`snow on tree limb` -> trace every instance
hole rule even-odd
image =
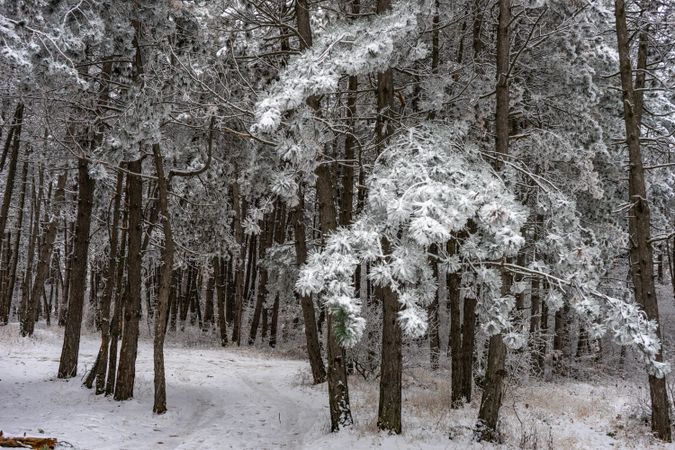
[[[286,67],[279,75],[279,79],[255,107],[255,122],[251,128],[253,133],[272,133],[279,128],[284,113],[302,106],[307,98],[336,91],[340,77],[347,75],[367,74],[391,67],[404,60],[410,61],[420,59],[426,55],[426,47],[421,43],[411,47],[409,42],[417,42],[417,23],[416,12],[419,8],[411,2],[401,1],[394,6],[390,13],[340,24],[318,35],[309,49],[291,59]]]

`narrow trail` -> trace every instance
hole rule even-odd
[[[135,449],[160,448],[171,449],[226,448],[247,449],[300,448],[308,438],[317,438],[324,433],[328,417],[322,389],[299,385],[299,372],[307,369],[304,362],[279,359],[266,359],[245,349],[212,349],[171,347],[166,349],[168,412],[159,417],[151,413],[153,396],[152,373],[152,348],[149,342],[141,342],[138,353],[135,394],[132,400],[119,403],[81,387],[81,378],[92,363],[98,344],[96,335],[83,336],[77,379],[66,381],[55,379],[60,351],[60,329],[42,329],[30,340],[16,338],[16,331],[10,326],[0,330],[0,428],[8,435],[37,435],[54,436],[73,445],[76,449]]]

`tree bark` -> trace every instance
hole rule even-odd
[[[637,97],[633,87],[632,64],[630,59],[629,32],[627,27],[624,0],[615,0],[616,31],[620,68],[620,75],[623,94],[624,118],[629,155],[629,198],[631,205],[629,216],[631,271],[633,275],[635,298],[645,311],[649,319],[654,320],[659,326],[659,314],[653,275],[653,257],[650,236],[651,221],[649,204],[647,200],[640,142],[641,93]],[[665,377],[659,378],[649,374],[649,382],[652,407],[652,429],[658,438],[666,442],[672,442],[670,408]],[[655,358],[659,361],[663,360],[662,350]],[[657,329],[657,336],[661,337],[660,325]]]
[[[78,158],[78,184],[79,188],[78,197],[77,218],[73,248],[72,267],[70,277],[70,285],[63,344],[58,373],[58,378],[69,378],[77,375],[77,368],[83,307],[86,285],[86,280],[89,244],[89,235],[95,183],[88,173],[88,161],[84,158]]]
[[[464,395],[462,374],[463,370],[462,357],[462,340],[460,300],[460,289],[461,275],[458,273],[449,273],[447,276],[447,289],[448,301],[450,308],[450,326],[448,350],[451,357],[451,408],[455,409],[461,407]],[[457,253],[457,241],[451,240],[447,245],[448,254],[453,255]]]
[[[437,288],[434,299],[427,309],[428,313],[428,332],[430,356],[430,366],[433,371],[439,369],[440,349],[439,311],[440,295],[440,289]],[[433,257],[430,257],[430,265],[431,263],[434,278],[438,285],[439,275],[439,271],[438,262],[436,257],[438,253],[436,244],[433,244],[430,249],[430,253],[436,256]]]
[[[312,296],[300,295],[298,293],[303,317],[307,351],[314,384],[318,384],[326,381],[326,370],[321,355],[314,304],[311,297]],[[299,191],[299,203],[292,213],[292,218],[294,229],[295,246],[296,256],[296,262],[299,268],[305,263],[307,258],[306,235],[304,216],[305,205],[304,204],[304,193]]]
[[[168,306],[171,287],[173,269],[174,247],[173,237],[168,205],[168,196],[169,188],[163,165],[159,144],[154,144],[153,151],[159,195],[158,202],[158,207],[161,218],[164,237],[164,247],[162,253],[162,261],[158,299],[158,312],[155,318],[153,354],[154,362],[154,400],[153,413],[162,414],[167,411],[166,402],[166,386],[164,360],[164,342],[168,317]]]
[[[508,152],[509,126],[509,82],[510,44],[511,0],[499,0],[499,11],[497,37],[496,70],[497,81],[496,94],[496,138],[495,143],[496,153],[501,156],[506,156]],[[506,348],[501,333],[490,337],[488,353],[488,365],[485,377],[485,385],[481,401],[478,420],[478,436],[480,440],[495,441],[499,439],[497,427],[502,398],[503,383],[506,373],[505,368]],[[503,281],[501,295],[509,295],[512,282],[512,277],[503,272],[502,277]],[[499,159],[495,169],[500,170],[504,165]]]
[[[128,163],[128,220],[127,295],[125,300],[123,317],[124,323],[114,396],[114,400],[123,401],[133,397],[139,328],[141,309],[141,283],[142,257],[141,252],[142,230],[142,163],[139,159]]]

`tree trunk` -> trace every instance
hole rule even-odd
[[[111,228],[110,233],[110,250],[106,272],[105,284],[100,304],[100,312],[101,344],[99,350],[95,374],[96,386],[96,394],[102,394],[105,390],[106,371],[108,362],[108,353],[110,342],[110,328],[111,323],[110,310],[117,269],[118,245],[120,210],[121,200],[124,183],[124,174],[121,170],[117,172],[115,193],[113,203],[113,211]]]
[[[33,263],[36,245],[38,238],[41,213],[41,206],[43,198],[43,189],[42,185],[43,179],[43,172],[41,168],[38,181],[39,189],[39,195],[36,191],[36,181],[33,173],[33,180],[31,200],[31,211],[30,215],[31,219],[28,248],[26,253],[27,255],[21,289],[20,315],[21,325],[21,336],[27,336],[26,328],[29,321],[34,328],[35,314],[35,307],[30,312],[30,317],[28,317],[30,300],[29,300],[33,270]]]
[[[216,277],[216,290],[218,310],[218,323],[220,335],[221,346],[226,346],[228,341],[227,334],[227,326],[225,306],[225,300],[227,289],[228,275],[227,264],[222,257],[213,257],[214,275]]]
[[[234,206],[235,215],[234,220],[234,234],[239,247],[237,255],[233,255],[234,283],[234,309],[232,333],[232,341],[240,346],[241,330],[241,324],[243,309],[245,262],[246,249],[244,243],[244,238],[242,226],[242,208],[240,204],[240,196],[238,183],[232,184],[232,202]]]
[[[314,384],[323,383],[326,379],[326,370],[321,355],[314,304],[313,299],[309,296],[298,294],[303,317],[307,351]],[[305,205],[304,204],[304,193],[299,191],[299,203],[292,214],[292,218],[294,230],[296,261],[299,268],[305,263],[307,258],[306,235],[304,216]]]
[[[215,287],[216,273],[210,273],[206,286],[205,310],[204,317],[204,324],[203,331],[207,331],[212,330],[215,322],[214,315],[215,310],[214,299]]]
[[[77,375],[77,368],[84,299],[86,287],[86,280],[89,244],[89,235],[95,183],[88,173],[88,163],[86,159],[78,158],[78,185],[79,189],[78,196],[77,219],[73,246],[72,267],[70,278],[70,285],[63,344],[58,373],[58,378],[69,378]]]
[[[265,254],[271,243],[274,231],[273,214],[268,214],[264,221],[265,226],[261,237],[259,249],[260,254],[259,259],[264,261],[258,266],[259,275],[257,293],[255,306],[249,334],[248,344],[252,346],[255,342],[264,304],[267,296],[267,287],[268,273],[264,263]]]
[[[64,198],[64,193],[66,178],[65,172],[58,177],[56,192],[49,221],[45,227],[45,231],[43,232],[44,240],[41,247],[31,293],[29,298],[29,302],[26,316],[32,319],[39,296],[43,289],[49,271],[53,247],[58,228],[58,219]],[[34,329],[34,320],[29,320],[24,323],[22,334],[32,336]]]
[[[28,160],[26,160],[23,165],[21,177],[21,183],[22,187],[20,192],[16,227],[14,238],[14,244],[10,246],[10,239],[9,234],[7,240],[7,273],[6,286],[0,299],[0,323],[8,324],[17,270],[23,223],[25,202],[28,170]]]
[[[428,313],[428,330],[430,357],[430,366],[433,371],[439,369],[440,347],[439,313],[440,293],[440,289],[437,288],[434,299],[427,309]],[[439,271],[437,257],[436,257],[438,253],[436,244],[433,244],[429,250],[431,254],[435,255],[434,257],[430,257],[430,265],[431,263],[434,278],[438,285],[439,275]]]
[[[640,142],[640,119],[642,110],[641,93],[636,96],[633,86],[632,66],[630,58],[629,34],[626,22],[626,14],[624,0],[615,0],[616,27],[624,110],[624,118],[629,154],[629,200],[632,206],[629,212],[629,227],[630,239],[631,270],[633,274],[635,298],[645,311],[649,319],[654,320],[659,326],[659,314],[653,275],[653,258],[650,237],[651,222],[649,204],[647,200]],[[671,442],[671,429],[670,408],[665,377],[659,378],[649,374],[649,382],[652,407],[652,429],[660,440]],[[659,361],[663,361],[662,351],[655,357]],[[661,337],[660,325],[657,329],[657,336]]]
[[[164,247],[162,253],[162,263],[160,275],[160,283],[158,297],[158,313],[155,318],[153,354],[154,358],[154,402],[153,411],[157,414],[162,414],[167,411],[166,402],[166,386],[164,360],[164,342],[168,317],[168,306],[171,287],[173,268],[174,246],[172,230],[168,206],[168,196],[169,188],[163,165],[159,144],[154,144],[153,149],[155,167],[157,175],[159,196],[158,201],[158,207],[161,218],[164,237]]]
[[[496,94],[496,135],[495,146],[497,154],[504,157],[508,154],[509,124],[509,82],[510,44],[511,0],[499,0],[499,11],[497,37],[496,70],[497,83]],[[497,441],[498,437],[497,426],[502,399],[503,381],[506,375],[505,368],[506,348],[501,333],[490,338],[487,360],[488,364],[485,377],[485,385],[480,406],[477,431],[480,440]],[[501,296],[509,295],[512,282],[512,276],[502,273],[503,282]],[[498,160],[496,167],[499,171],[504,165]]]
[[[7,176],[2,205],[0,209],[0,236],[4,236],[6,224],[8,216],[11,199],[14,187],[14,183],[18,161],[18,157],[20,145],[21,129],[22,129],[24,108],[23,103],[19,103],[16,108],[13,121],[11,134],[8,137],[6,147],[9,146],[10,138],[12,143]],[[2,167],[4,167],[4,154],[3,156]]]
[[[139,328],[139,323],[141,310],[141,281],[142,257],[141,252],[142,230],[142,180],[141,176],[142,164],[140,159],[128,163],[129,172],[127,193],[128,199],[128,220],[127,295],[125,300],[123,317],[124,323],[114,396],[115,400],[122,401],[133,397]]]
[[[458,273],[449,273],[447,276],[447,289],[448,301],[450,308],[450,326],[448,350],[451,357],[451,408],[455,409],[461,407],[464,395],[463,385],[462,342],[461,317],[460,306],[460,289],[461,275]],[[457,242],[453,240],[447,243],[449,256],[457,253]],[[469,339],[468,335],[465,339]]]

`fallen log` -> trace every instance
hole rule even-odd
[[[41,450],[46,448],[50,449],[54,449],[57,443],[57,439],[53,438],[27,437],[5,437],[0,430],[0,447],[11,448],[29,448]]]

